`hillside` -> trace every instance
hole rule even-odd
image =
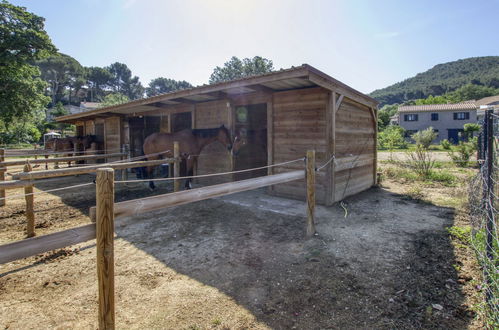
[[[482,85],[499,88],[499,56],[488,56],[486,57],[474,57],[436,65],[430,69],[413,77],[385,88],[373,91],[370,96],[381,102],[380,106],[387,104],[401,103],[409,100],[425,98],[431,95],[435,96],[444,94],[452,91],[464,85],[469,83]]]

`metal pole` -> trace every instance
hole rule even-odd
[[[488,285],[486,295],[487,302],[491,305],[493,299],[492,290],[492,279],[491,272],[493,272],[491,265],[494,265],[493,247],[494,217],[494,185],[493,180],[494,168],[494,137],[493,116],[492,118],[493,110],[486,110],[487,134],[487,150],[486,148],[487,156],[486,158],[487,162],[487,197],[486,201],[487,205],[486,209],[487,211],[487,221],[486,228],[487,232],[486,243],[486,255],[488,260],[488,264],[486,268],[486,280]]]

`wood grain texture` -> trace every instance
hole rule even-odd
[[[26,205],[26,215],[27,225],[26,230],[28,238],[35,236],[35,224],[34,207],[34,203],[33,186],[32,184],[25,187],[24,189]],[[28,161],[26,163],[22,172],[27,173],[31,172],[32,168]]]
[[[306,233],[307,239],[311,237],[316,233],[315,226],[315,205],[316,201],[315,190],[315,172],[315,150],[308,150],[306,156],[306,173],[307,205],[307,220]]]
[[[36,255],[57,249],[87,241],[96,237],[95,224],[86,225],[54,233],[18,241],[6,244],[0,246],[0,264],[6,263]]]
[[[0,164],[0,183],[4,183],[5,179],[5,174],[6,168],[2,165]],[[0,207],[5,205],[6,202],[4,198],[5,198],[5,189],[0,189]],[[3,162],[4,162],[5,158],[5,149],[1,148],[3,149],[0,149],[0,163]]]
[[[114,186],[114,170],[110,168],[104,168],[97,171],[96,190],[96,214],[97,218],[96,225],[97,270],[98,280],[99,306],[99,329],[114,329],[115,325],[114,282]]]
[[[28,161],[32,164],[57,163],[59,162],[74,161],[84,160],[97,159],[102,159],[116,157],[127,156],[121,153],[112,153],[110,154],[86,155],[82,156],[60,157],[44,159],[32,159]],[[24,165],[27,160],[16,160],[14,161],[5,161],[1,164],[4,166],[9,166]],[[73,153],[72,151],[70,152],[59,152],[62,153]]]
[[[222,196],[244,191],[251,190],[276,184],[280,184],[305,178],[305,170],[299,170],[268,176],[255,178],[200,188],[190,190],[186,190],[174,193],[166,194],[123,202],[115,203],[115,216],[119,217],[136,215],[151,211],[208,199]]]
[[[180,155],[179,144],[177,141],[174,141],[174,157],[175,159],[179,159]],[[174,163],[174,177],[176,178],[180,176],[180,162],[178,161]],[[180,180],[175,179],[173,183],[174,183],[174,192],[176,192],[180,190]]]
[[[24,180],[33,180],[38,179],[49,178],[82,174],[95,173],[98,169],[103,168],[123,169],[140,167],[147,166],[151,166],[175,162],[175,158],[164,159],[147,161],[139,161],[123,163],[118,163],[97,165],[81,167],[66,168],[62,169],[52,170],[39,171],[27,173],[21,173],[13,176],[13,178]]]

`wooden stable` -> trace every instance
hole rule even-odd
[[[129,150],[132,157],[142,155],[142,143],[147,136],[155,132],[176,132],[186,128],[213,128],[224,125],[234,134],[242,135],[247,142],[234,157],[219,143],[215,142],[205,147],[197,159],[195,175],[244,169],[279,163],[303,157],[307,150],[315,149],[317,168],[326,163],[334,154],[336,159],[316,174],[316,197],[318,203],[329,205],[346,197],[367,189],[376,183],[376,149],[377,101],[306,64],[301,66],[281,71],[164,94],[123,104],[60,117],[56,120],[76,124],[78,133],[96,135],[98,140],[102,142],[107,152],[115,152],[121,149]],[[217,183],[291,171],[304,168],[304,164],[295,163],[262,171],[241,173],[229,176],[200,179],[200,183]],[[305,182],[301,180],[270,187],[269,192],[274,195],[302,199],[306,198]]]

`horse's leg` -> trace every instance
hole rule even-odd
[[[189,157],[186,161],[186,172],[187,176],[193,176],[193,171],[194,159],[193,157]],[[192,178],[188,178],[187,180],[186,178],[185,188],[188,189],[192,189]]]
[[[147,178],[152,179],[153,177],[154,166],[148,166],[146,169],[146,174]],[[154,191],[155,187],[154,181],[149,181],[149,188]],[[158,156],[155,156],[147,158],[147,160],[155,160],[160,158]]]

